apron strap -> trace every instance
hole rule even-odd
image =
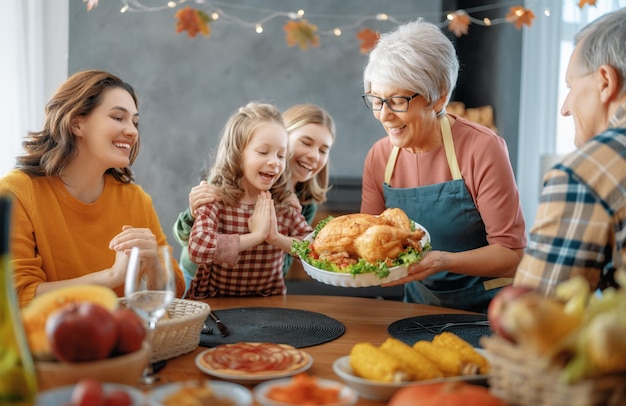
[[[391,176],[392,176],[395,165],[399,151],[398,147],[394,146],[391,153],[386,166],[384,180],[385,184],[390,185]]]
[[[440,124],[445,152],[449,168],[451,172],[453,180],[463,179],[462,178],[456,155],[453,141],[451,133],[451,129],[448,117],[444,116],[440,118]],[[399,147],[394,146],[389,157],[385,170],[384,179],[385,184],[390,185],[391,178],[393,173],[399,152]]]
[[[463,179],[462,178],[458,163],[456,156],[455,149],[451,133],[451,129],[449,121],[446,116],[441,116],[440,122],[444,147],[448,163],[449,168],[451,172],[453,180]]]

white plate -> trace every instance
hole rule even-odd
[[[350,406],[355,404],[358,399],[358,396],[356,391],[350,387],[337,381],[319,378],[315,379],[320,388],[339,388],[339,402],[325,405],[327,406]],[[288,386],[291,382],[293,378],[287,378],[285,379],[281,379],[273,380],[262,383],[255,387],[254,392],[255,400],[262,406],[290,406],[295,405],[292,403],[284,403],[267,398],[267,393],[272,387],[279,386]]]
[[[360,287],[379,286],[382,284],[392,282],[408,275],[408,270],[406,266],[398,266],[391,268],[388,276],[381,279],[373,273],[369,273],[354,275],[346,273],[333,272],[317,268],[310,264],[305,259],[301,259],[302,266],[306,273],[314,279],[318,281],[329,285],[345,287]],[[421,241],[423,247],[430,241],[430,233],[421,225],[411,220],[416,229],[421,229],[426,233]],[[311,232],[304,240],[313,243],[315,232]]]
[[[215,381],[208,381],[208,380],[203,383],[212,389],[216,397],[228,399],[234,402],[235,406],[248,406],[252,405],[253,401],[252,393],[246,387],[233,383],[214,380]],[[157,406],[162,405],[165,398],[169,395],[181,389],[187,383],[183,382],[175,382],[159,386],[150,391],[149,396],[152,406]],[[193,384],[197,384],[196,380]],[[191,381],[188,385],[192,385]]]
[[[413,385],[418,385],[445,382],[464,381],[478,384],[486,381],[488,375],[468,375],[434,379],[428,380],[393,383],[378,382],[361,378],[353,374],[349,361],[350,355],[338,358],[333,364],[333,370],[341,379],[358,392],[360,396],[367,399],[383,401],[389,400],[398,390],[406,386]]]
[[[262,373],[246,374],[235,374],[220,372],[209,367],[201,362],[202,356],[214,349],[208,349],[197,355],[195,362],[196,366],[202,371],[209,375],[222,379],[243,384],[253,384],[273,379],[288,377],[308,370],[313,365],[313,359],[311,355],[303,351],[299,350],[307,359],[307,363],[301,367],[296,369],[284,372],[282,371]]]
[[[72,393],[76,385],[69,385],[45,391],[38,394],[35,405],[38,406],[65,405],[70,405]],[[114,390],[122,390],[128,393],[133,401],[133,406],[143,406],[145,403],[145,396],[141,391],[133,387],[127,385],[110,383],[103,383],[103,389],[105,394],[109,393]]]

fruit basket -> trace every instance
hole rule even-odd
[[[152,342],[153,350],[151,356],[151,361],[156,362],[176,357],[194,350],[198,347],[200,338],[200,333],[205,320],[209,314],[210,310],[210,306],[203,302],[184,299],[175,299],[168,308],[167,313],[158,323],[152,338]],[[122,305],[126,305],[126,301],[123,297],[120,301]]]
[[[560,381],[561,370],[556,368],[548,368],[543,366],[541,361],[499,336],[481,337],[481,344],[488,352],[491,364],[490,375],[488,379],[491,393],[514,406],[614,406],[626,404],[626,375],[610,375],[589,379],[585,379],[573,384],[567,384]]]

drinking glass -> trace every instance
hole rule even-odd
[[[173,268],[170,248],[166,246],[159,246],[157,258],[141,257],[139,247],[132,248],[129,260],[125,283],[125,294],[128,306],[147,322],[148,328],[148,339],[152,346],[154,332],[158,321],[165,313],[169,305],[174,299],[176,288],[175,274]],[[159,380],[153,371],[152,364],[150,359],[142,375],[141,384],[150,385]]]

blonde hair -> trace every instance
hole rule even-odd
[[[334,143],[336,131],[334,120],[326,110],[314,104],[299,104],[291,107],[283,113],[283,120],[288,133],[290,134],[297,129],[309,124],[323,125],[330,133]],[[326,194],[330,188],[329,183],[329,166],[328,161],[316,176],[304,182],[298,183],[295,187],[299,194],[299,200],[305,204],[314,201],[319,204],[326,201]],[[290,162],[293,155],[292,148],[289,148],[288,157],[288,162]]]
[[[244,174],[242,166],[243,151],[250,141],[255,131],[261,126],[268,123],[275,123],[284,125],[281,113],[278,108],[270,104],[252,102],[241,108],[229,118],[223,130],[221,139],[218,146],[215,162],[209,173],[207,181],[219,188],[222,201],[227,205],[231,206],[240,201],[244,194],[244,190],[240,184]],[[270,189],[273,199],[280,204],[291,194],[287,180],[289,176],[286,169]]]

